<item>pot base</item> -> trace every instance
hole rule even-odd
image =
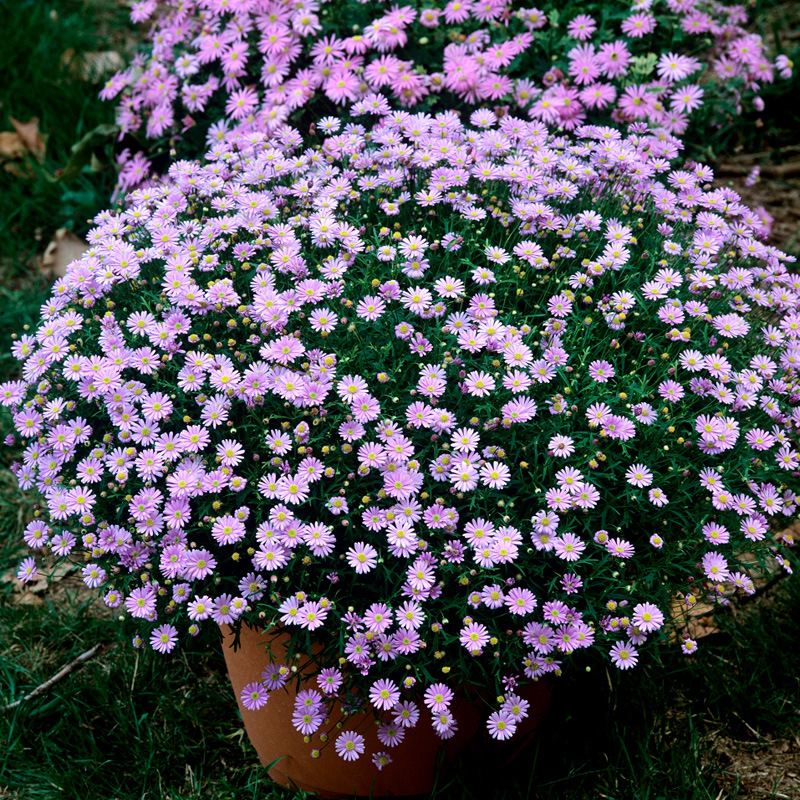
[[[316,733],[307,744],[292,724],[296,686],[287,684],[285,689],[271,692],[267,705],[256,712],[245,708],[241,700],[241,690],[249,683],[260,680],[263,671],[270,662],[270,652],[275,663],[284,663],[288,634],[272,634],[242,625],[237,651],[232,650],[234,638],[229,626],[223,626],[223,651],[236,698],[248,735],[271,779],[284,786],[315,793],[324,798],[363,797],[410,797],[430,794],[435,784],[437,769],[442,761],[450,762],[473,741],[487,736],[483,711],[463,698],[452,708],[458,723],[458,732],[444,743],[433,730],[427,714],[422,713],[416,727],[408,729],[403,742],[394,748],[387,748],[377,737],[378,724],[371,713],[349,715],[346,727],[364,735],[366,750],[355,762],[346,762],[334,750],[334,740],[339,731],[334,728],[327,742],[322,742]],[[527,688],[526,699],[531,703],[530,714],[510,744],[510,755],[516,755],[526,738],[530,739],[545,711],[551,692],[549,684],[541,681]],[[379,751],[387,751],[393,760],[379,771],[370,756]],[[336,702],[328,730],[344,717],[341,706]],[[310,661],[301,673],[312,674],[315,668]],[[315,747],[319,753],[317,758],[311,756]]]

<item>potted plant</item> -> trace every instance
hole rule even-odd
[[[587,125],[568,137],[538,123],[479,109],[469,117],[394,112],[339,129],[336,120],[322,120],[319,139],[284,127],[275,137],[231,135],[201,162],[177,162],[160,185],[131,193],[123,210],[99,215],[88,253],[57,282],[38,328],[15,341],[24,378],[0,385],[0,396],[27,447],[16,469],[21,487],[42,492],[41,508],[25,532],[26,543],[62,558],[82,558],[85,582],[143,626],[133,643],[166,654],[205,627],[230,626],[229,642],[257,639],[260,663],[238,672],[238,698],[248,723],[296,692],[286,712],[307,755],[366,766],[370,781],[401,755],[416,726],[445,741],[472,726],[476,707],[490,738],[511,740],[533,713],[522,687],[557,677],[591,647],[622,671],[634,667],[648,649],[668,644],[669,605],[677,593],[687,605],[753,589],[747,564],[786,561],[773,534],[796,514],[798,481],[798,279],[785,268],[789,257],[759,241],[763,223],[728,190],[711,188],[712,170],[697,164],[671,168],[681,143],[640,123],[627,132]],[[19,568],[22,581],[36,574],[34,557]],[[689,655],[697,643],[682,637],[678,646]]]

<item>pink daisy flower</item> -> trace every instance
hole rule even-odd
[[[359,317],[367,321],[374,321],[381,317],[385,311],[386,305],[380,297],[376,296],[365,296],[358,304],[356,312]]]
[[[491,713],[487,721],[487,729],[493,738],[499,740],[506,740],[513,736],[517,728],[517,724],[513,716],[506,711],[502,710]]]
[[[505,604],[511,614],[518,615],[526,615],[531,613],[537,605],[537,601],[533,593],[529,590],[524,588],[515,587],[510,590],[505,599]]]
[[[649,633],[659,629],[664,623],[664,616],[657,606],[651,603],[644,603],[635,605],[632,619],[635,626],[645,633]]]
[[[567,29],[568,35],[581,41],[584,41],[591,38],[592,34],[596,31],[597,27],[596,23],[590,15],[585,14],[581,14],[576,17],[568,24]]]
[[[371,703],[380,710],[391,710],[398,703],[400,696],[400,690],[393,681],[385,679],[380,679],[374,683],[369,692],[369,698]]]
[[[292,722],[295,728],[304,736],[309,736],[316,732],[322,724],[325,718],[323,714],[315,710],[301,707],[294,710],[292,718]]]
[[[648,470],[646,466],[639,463],[631,465],[626,472],[626,479],[628,483],[638,488],[646,487],[651,485],[653,477],[652,472]]]
[[[565,533],[554,539],[554,549],[557,555],[564,560],[569,562],[578,560],[585,549],[586,543],[573,533]]]
[[[328,333],[332,331],[338,322],[338,317],[326,307],[321,307],[311,312],[309,320],[312,329],[317,332]]]
[[[484,647],[488,644],[490,636],[487,627],[481,624],[473,622],[463,628],[460,633],[459,641],[467,650],[474,654],[481,652]]]
[[[548,447],[549,453],[555,457],[560,458],[567,458],[575,452],[574,444],[574,440],[569,437],[561,435],[556,435],[549,440]]]
[[[449,707],[453,699],[454,695],[453,691],[444,683],[434,683],[426,689],[423,699],[427,707],[435,714],[446,711]]]
[[[595,360],[590,363],[589,368],[589,374],[595,382],[604,383],[615,376],[615,370],[611,363],[605,360]]]
[[[356,542],[353,546],[347,550],[346,555],[348,564],[355,570],[357,574],[364,574],[371,571],[376,566],[378,553],[373,547],[362,542]]]
[[[28,557],[22,561],[17,572],[17,577],[22,583],[26,583],[34,579],[37,574],[37,569],[34,558]]]
[[[174,649],[177,642],[178,634],[177,629],[173,626],[169,624],[164,624],[156,628],[152,633],[150,638],[150,642],[153,649],[161,653],[167,653]]]
[[[729,571],[726,559],[719,553],[715,551],[710,551],[703,556],[702,563],[702,568],[707,578],[718,583],[724,581],[728,578]]]
[[[481,481],[487,486],[494,489],[500,489],[507,485],[510,479],[510,471],[507,466],[498,461],[494,461],[484,465],[480,471]]]
[[[625,540],[617,538],[610,538],[606,541],[605,546],[609,553],[614,556],[627,559],[632,557],[634,553],[634,546],[629,542]]]
[[[488,395],[495,389],[496,385],[494,378],[488,373],[481,371],[471,371],[467,376],[465,384],[468,392],[472,395],[478,397],[483,397]]]
[[[509,254],[504,248],[493,246],[487,246],[484,251],[484,253],[488,261],[492,263],[501,265],[506,263],[511,259]]]

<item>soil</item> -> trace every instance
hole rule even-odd
[[[740,741],[726,736],[720,731],[710,738],[710,756],[722,773],[722,797],[735,796],[739,800],[760,800],[767,798],[781,800],[800,800],[800,737],[796,734],[786,738],[773,739],[768,735],[762,736],[755,734],[753,740]]]
[[[772,154],[768,152],[739,155],[735,160],[726,160],[719,164],[715,171],[715,185],[733,188],[740,196],[744,204],[754,210],[762,206],[773,219],[772,229],[767,242],[796,257],[800,254],[800,145],[782,148],[781,155],[787,159],[781,164],[768,163]],[[761,170],[760,177],[753,186],[746,186],[747,175],[757,164]]]

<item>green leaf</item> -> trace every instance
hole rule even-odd
[[[118,125],[110,124],[101,124],[96,127],[71,147],[72,156],[61,174],[52,180],[59,182],[68,182],[78,177],[85,165],[90,165],[92,171],[99,171],[107,161],[104,157],[103,148],[118,136],[120,129]]]
[[[631,59],[632,71],[635,74],[642,77],[648,76],[653,70],[657,62],[657,55],[651,52],[644,56],[635,56]]]

